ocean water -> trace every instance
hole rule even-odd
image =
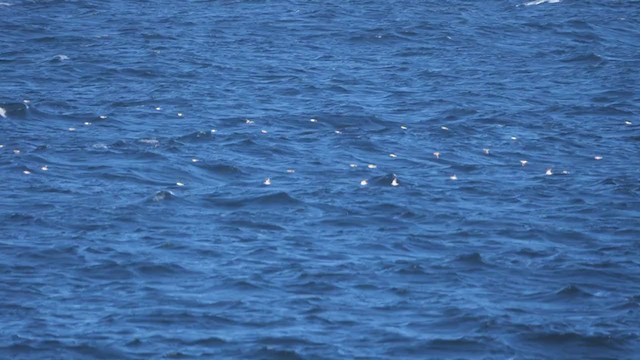
[[[628,0],[348,1],[177,1],[2,0],[0,10],[0,359],[228,359],[640,359],[640,2]]]

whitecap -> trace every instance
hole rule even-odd
[[[157,147],[159,145],[159,141],[155,139],[142,139],[138,141],[144,144],[151,145]]]
[[[548,3],[552,4],[553,3],[558,3],[561,1],[559,0],[535,0],[522,4],[525,6],[539,5],[541,4]]]
[[[69,57],[65,55],[61,54],[60,54],[52,57],[52,60],[56,61],[60,61],[61,62],[67,60],[69,60]]]
[[[0,117],[5,118],[6,118],[6,110],[4,108],[0,107]]]

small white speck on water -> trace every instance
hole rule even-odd
[[[395,187],[400,185],[399,184],[399,183],[397,178],[394,173],[393,181],[392,179],[391,185]]]
[[[338,130],[335,130],[335,133],[338,134],[342,134],[342,131]]]
[[[25,99],[24,101],[23,99],[23,103],[27,104],[30,103],[30,100]]]
[[[317,119],[312,118],[311,120],[310,118],[310,122],[315,123],[319,122],[318,121]]]
[[[449,128],[445,126],[441,126],[441,129],[447,131],[449,130]]]
[[[527,160],[520,160],[521,166],[525,166],[528,162]]]
[[[393,153],[391,153],[388,155],[392,158],[397,158],[397,155]]]
[[[630,121],[625,121],[625,125],[629,125],[627,126],[632,125],[632,122]]]
[[[549,176],[553,175],[552,169],[550,168],[548,168],[545,173],[546,176]]]
[[[458,180],[458,178],[455,174],[449,177],[451,181],[452,179],[453,181]]]
[[[155,110],[157,111],[159,111],[163,108],[159,107],[156,107]]]
[[[352,168],[356,168],[359,166],[357,164],[353,163],[352,162],[349,166]]]
[[[370,169],[374,169],[377,168],[377,165],[373,164],[369,164],[366,166]]]
[[[192,158],[191,161],[194,163],[196,163],[200,161],[200,160],[196,158]]]
[[[293,169],[287,169],[286,172],[292,174],[290,173],[295,173],[295,170]]]
[[[4,146],[3,144],[0,144],[0,149],[5,147]]]
[[[261,130],[262,135],[263,134],[267,134],[269,132],[266,130]]]
[[[407,130],[408,129],[407,126],[403,125],[399,126],[402,128],[400,129]]]
[[[44,171],[48,171],[48,167],[49,166],[45,165],[41,167],[41,170]]]
[[[433,153],[433,154],[438,160],[440,157],[441,153],[436,151],[436,152]]]
[[[71,132],[76,131],[76,128],[72,127],[71,127],[67,129],[69,130],[67,131],[73,131]]]
[[[245,123],[248,124],[254,124],[254,121],[249,119],[245,119]]]
[[[86,126],[89,126],[93,124],[90,122],[84,122],[85,127]]]
[[[32,173],[28,170],[24,170],[23,172],[25,175],[29,175]]]
[[[217,130],[215,129],[211,129],[210,132],[211,133],[213,134],[217,132]]]
[[[180,182],[176,182],[176,185],[180,187],[184,186],[184,183]]]
[[[266,178],[263,183],[264,185],[268,186],[272,184],[271,180],[270,178]]]
[[[361,180],[360,183],[361,186],[364,186],[368,185],[368,181],[366,180]]]
[[[107,116],[105,115],[100,115],[99,118],[105,120],[103,119],[107,119]]]
[[[183,117],[183,113],[179,112],[177,114],[178,117]]]
[[[484,147],[483,152],[485,155],[489,155],[490,153],[490,149],[486,148],[485,149]]]
[[[513,141],[517,140],[517,137],[513,136],[512,135],[511,140],[515,140]]]
[[[566,170],[564,170],[561,172],[563,175],[567,175],[571,173],[570,172]]]
[[[598,155],[593,157],[595,158],[593,159],[598,160],[602,160],[603,158],[603,157]]]
[[[13,152],[15,155],[19,155],[21,152],[20,150],[16,149],[14,149]]]

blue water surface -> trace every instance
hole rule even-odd
[[[244,1],[2,0],[0,10],[0,359],[228,359],[640,359],[640,2],[628,0],[348,1]]]

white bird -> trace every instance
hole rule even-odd
[[[0,107],[0,117],[5,118],[6,118],[6,110],[4,108]]]
[[[266,178],[263,183],[263,184],[268,186],[271,185],[271,180],[270,178]]]
[[[368,181],[366,180],[361,180],[360,185],[362,186],[366,186],[368,183]]]
[[[441,153],[437,151],[432,154],[435,156],[438,160],[439,158]]]
[[[551,168],[548,168],[545,173],[545,175],[549,176],[553,175],[553,173]]]
[[[456,181],[454,180],[458,180],[457,176],[455,174],[451,176],[450,175],[450,179]]]
[[[395,187],[399,185],[398,179],[397,178],[395,174],[394,173],[393,181],[392,179],[391,185]]]
[[[521,165],[524,166],[529,162],[526,160],[520,160]]]

